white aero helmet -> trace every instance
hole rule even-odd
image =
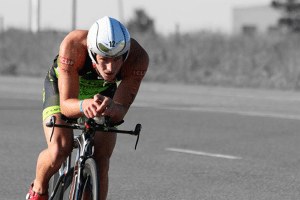
[[[105,16],[94,23],[91,27],[88,33],[87,39],[88,51],[89,55],[91,58],[92,62],[97,63],[96,58],[96,54],[106,57],[118,57],[124,55],[124,63],[128,57],[130,49],[130,44],[131,42],[129,33],[125,26],[117,20],[111,17]]]

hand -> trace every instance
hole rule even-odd
[[[107,116],[112,117],[116,115],[118,111],[118,106],[111,98],[103,96],[104,95],[98,94],[94,96],[94,101],[95,103],[100,105],[101,106],[97,107],[96,112],[102,116]]]
[[[89,118],[100,117],[101,115],[97,112],[97,108],[99,108],[101,104],[101,103],[93,101],[95,100],[93,99],[85,99],[82,104],[82,108],[85,116]]]
[[[98,95],[94,95],[94,99],[86,99],[83,101],[82,108],[86,117],[91,118],[105,116],[113,117],[114,115],[118,113],[118,106],[111,98],[103,96],[104,95],[96,94]]]

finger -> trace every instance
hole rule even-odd
[[[104,112],[109,104],[110,100],[106,99],[105,99],[97,109],[97,112],[101,113]]]
[[[87,108],[84,113],[87,118],[91,118],[90,112]]]
[[[116,114],[117,110],[116,111],[116,106],[112,101],[111,104],[107,106],[106,110],[103,112],[103,115],[107,116],[112,117]]]
[[[104,96],[100,94],[96,94],[95,96],[94,94],[94,101],[98,103],[98,102],[102,103],[105,99],[105,96]]]
[[[109,116],[109,115],[111,112],[111,107],[109,104],[104,111],[102,113],[103,116]]]
[[[98,112],[97,111],[98,106],[97,106],[94,104],[93,104],[91,109],[93,113],[93,117],[97,116]]]
[[[99,108],[102,104],[102,103],[98,101],[95,101],[93,104],[93,108],[94,108],[97,113]]]
[[[92,104],[93,105],[90,105],[87,109],[86,107],[85,114],[88,118],[92,118],[96,116],[97,114],[97,110],[96,112],[97,107],[96,106]]]
[[[103,116],[107,116],[112,117],[116,114],[115,113],[112,109],[109,109],[105,110],[102,114]]]
[[[94,116],[94,114],[93,109],[89,108],[87,111],[88,115],[86,116],[89,118],[93,118]]]

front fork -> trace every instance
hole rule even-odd
[[[85,133],[83,134],[82,134],[80,138],[78,136],[76,139],[76,143],[74,144],[78,144],[78,150],[76,158],[76,164],[74,172],[74,174],[76,177],[74,180],[75,192],[73,192],[72,196],[76,198],[73,199],[80,200],[83,194],[84,184],[83,179],[83,170],[85,165],[85,161],[89,158],[93,156],[93,148],[90,141],[92,141],[91,137],[94,137],[94,133],[88,133],[90,134]]]

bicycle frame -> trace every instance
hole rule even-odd
[[[92,141],[94,141],[95,132],[100,130],[100,131],[121,133],[133,135],[137,136],[135,148],[136,149],[139,139],[141,129],[141,125],[137,124],[134,131],[128,131],[120,130],[106,129],[104,125],[97,125],[94,121],[90,119],[89,124],[81,125],[77,124],[67,125],[55,124],[55,116],[52,116],[49,123],[45,125],[53,128],[50,140],[50,142],[54,131],[54,127],[60,127],[74,129],[78,129],[82,130],[82,134],[78,136],[74,136],[74,142],[73,149],[77,149],[77,155],[75,161],[75,166],[71,167],[71,153],[67,158],[65,162],[62,165],[60,172],[60,174],[49,200],[53,200],[61,184],[62,188],[60,192],[60,199],[63,199],[64,192],[67,187],[72,183],[69,199],[81,199],[83,192],[85,188],[85,183],[83,183],[82,178],[83,173],[82,172],[86,160],[93,157],[93,147]],[[75,175],[76,177],[72,177]]]
[[[74,167],[72,168],[70,168],[71,162],[71,154],[66,160],[66,162],[63,163],[59,172],[60,172],[60,174],[53,191],[49,199],[50,200],[52,200],[56,194],[59,188],[60,184],[62,185],[62,189],[60,194],[60,199],[62,199],[64,188],[65,185],[69,185],[70,183],[68,184],[66,179],[69,177],[72,177],[74,171]],[[66,163],[67,162],[67,165]]]
[[[84,131],[83,134],[82,134],[76,138],[76,140],[78,145],[78,149],[75,163],[76,163],[78,167],[77,178],[77,182],[75,188],[75,199],[81,199],[82,193],[84,186],[84,182],[83,184],[81,180],[82,178],[82,170],[84,166],[85,162],[88,158],[93,157],[93,147],[91,143],[92,139],[93,140],[95,133],[95,131]]]

